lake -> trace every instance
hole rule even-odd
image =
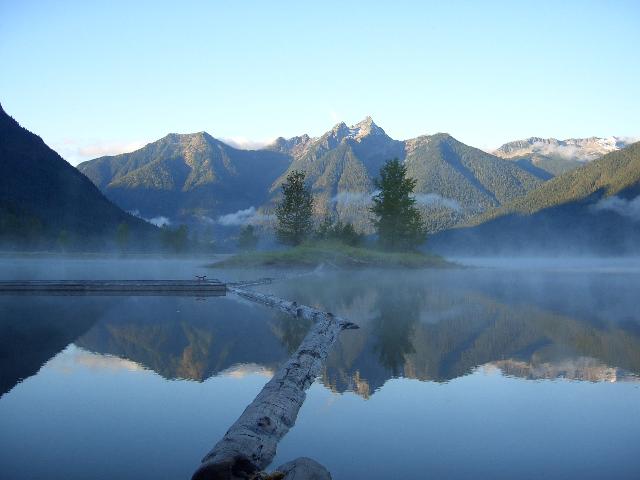
[[[253,288],[337,313],[360,325],[360,329],[344,331],[329,356],[324,371],[310,389],[296,424],[282,441],[272,467],[301,456],[311,456],[329,469],[334,479],[443,478],[451,479],[506,478],[640,478],[640,308],[640,261],[625,259],[518,261],[483,259],[461,259],[475,268],[403,272],[375,271],[342,272],[320,267],[313,272],[221,271],[204,269],[207,259],[5,259],[0,259],[1,279],[144,278],[189,278],[202,273],[225,280],[278,276],[278,282]],[[12,479],[80,479],[189,478],[205,453],[215,444],[304,337],[310,324],[230,295],[225,297],[0,296],[0,477]]]

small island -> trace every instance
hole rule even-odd
[[[288,248],[269,251],[256,251],[259,240],[252,224],[243,228],[238,238],[239,254],[207,266],[214,268],[241,268],[274,267],[289,268],[326,266],[340,268],[445,268],[455,265],[438,256],[417,249],[426,240],[426,226],[415,204],[413,193],[416,181],[407,177],[406,166],[394,158],[386,162],[380,171],[380,177],[374,181],[378,192],[372,198],[373,205],[370,210],[373,215],[372,222],[376,230],[377,242],[365,245],[363,233],[356,231],[352,224],[335,221],[328,216],[317,227],[313,221],[313,198],[311,190],[305,183],[305,173],[293,170],[282,187],[282,198],[275,211],[277,219],[276,236],[279,242]]]
[[[315,242],[297,246],[286,250],[270,251],[251,251],[243,252],[207,266],[214,268],[247,268],[264,267],[287,268],[305,268],[323,265],[341,268],[446,268],[455,265],[436,255],[417,251],[403,252],[388,252],[372,248],[359,247],[329,242]]]

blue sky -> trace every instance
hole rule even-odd
[[[369,115],[394,138],[402,139],[445,130],[466,143],[486,149],[523,137],[640,136],[640,1],[485,2],[473,1],[421,2],[342,2],[212,1],[154,2],[0,0],[0,101],[6,111],[73,163],[103,154],[129,150],[172,132],[186,133],[205,130],[216,137],[251,142],[306,133],[318,136],[342,119],[350,125]]]

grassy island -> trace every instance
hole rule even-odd
[[[445,268],[454,265],[439,256],[420,252],[388,252],[371,248],[349,246],[338,243],[324,243],[317,243],[303,244],[289,249],[278,251],[257,251],[240,253],[236,255],[209,266],[219,268],[283,267],[281,268],[314,267],[323,264],[343,268]]]

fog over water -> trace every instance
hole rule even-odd
[[[348,272],[321,267],[311,272],[272,270],[236,271],[205,268],[212,258],[171,259],[146,257],[121,259],[0,258],[0,279],[149,278],[191,278],[198,273],[225,280],[278,276],[278,282],[253,288],[343,315],[361,328],[343,332],[327,360],[326,367],[310,390],[295,426],[280,444],[274,466],[299,456],[310,456],[325,465],[336,479],[363,478],[637,478],[640,471],[636,439],[640,428],[640,295],[640,261],[636,259],[456,259],[470,268],[415,271],[364,270]],[[232,296],[207,298],[181,297],[5,296],[0,297],[0,463],[7,478],[186,478],[303,338],[311,324]]]

